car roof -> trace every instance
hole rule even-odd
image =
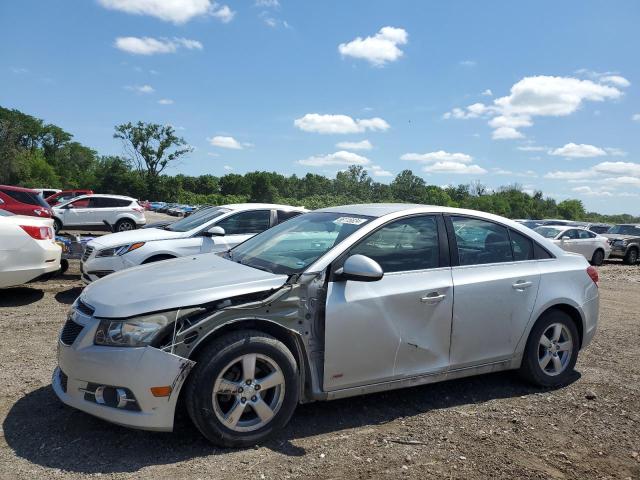
[[[9,190],[14,191],[28,192],[33,193],[37,193],[37,191],[33,189],[21,187],[5,185],[0,185],[0,188]]]
[[[238,204],[233,204],[219,205],[220,208],[225,208],[236,211],[248,210],[257,209],[262,209],[266,208],[270,209],[291,210],[306,211],[305,207],[299,207],[287,205],[278,204],[260,203],[242,203]]]

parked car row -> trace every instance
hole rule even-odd
[[[607,258],[621,258],[625,264],[634,265],[640,260],[640,224],[623,224],[613,225],[602,223],[593,223],[551,219],[541,220],[528,220],[518,219],[517,222],[540,233],[558,243],[560,247],[568,251],[581,254],[594,265],[600,265]]]
[[[535,385],[550,387],[563,385],[571,376],[579,351],[592,341],[598,321],[598,273],[582,256],[564,251],[550,239],[514,221],[482,212],[441,207],[393,204],[351,205],[306,212],[293,207],[254,204],[210,207],[165,228],[110,234],[88,243],[82,267],[89,283],[72,307],[58,340],[58,365],[52,377],[53,390],[63,403],[98,417],[124,426],[161,431],[172,431],[177,403],[184,404],[191,420],[209,441],[229,448],[259,443],[286,425],[299,403],[336,399],[514,368]],[[140,265],[154,256],[171,254],[177,258]],[[97,271],[117,271],[100,279]]]

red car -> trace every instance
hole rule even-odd
[[[92,190],[84,189],[75,189],[71,190],[64,190],[60,192],[54,194],[46,198],[45,201],[51,206],[70,200],[78,196],[83,195],[90,195],[94,193]]]
[[[18,215],[23,215],[34,216],[44,218],[51,218],[53,214],[51,207],[47,203],[36,191],[29,189],[20,187],[0,185],[0,208]]]

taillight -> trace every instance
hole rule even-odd
[[[134,207],[133,210],[137,212],[142,213],[144,212],[144,208],[140,207]]]
[[[50,217],[52,216],[52,210],[48,209],[34,209],[33,211],[37,216]]]
[[[593,266],[589,266],[586,271],[588,275],[596,285],[597,286],[598,286],[599,276],[597,269]]]
[[[42,240],[53,239],[53,231],[51,227],[40,226],[20,225],[23,230],[33,238],[37,240]]]

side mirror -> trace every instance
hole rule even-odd
[[[219,226],[214,226],[205,232],[204,231],[206,237],[224,236],[225,234],[225,229]]]
[[[384,273],[381,266],[374,260],[364,255],[356,254],[347,258],[342,267],[335,272],[341,280],[347,280],[367,282],[377,281],[383,278]]]
[[[572,239],[568,236],[563,236],[562,238],[561,236],[561,241],[563,242],[567,240],[568,240]]]

